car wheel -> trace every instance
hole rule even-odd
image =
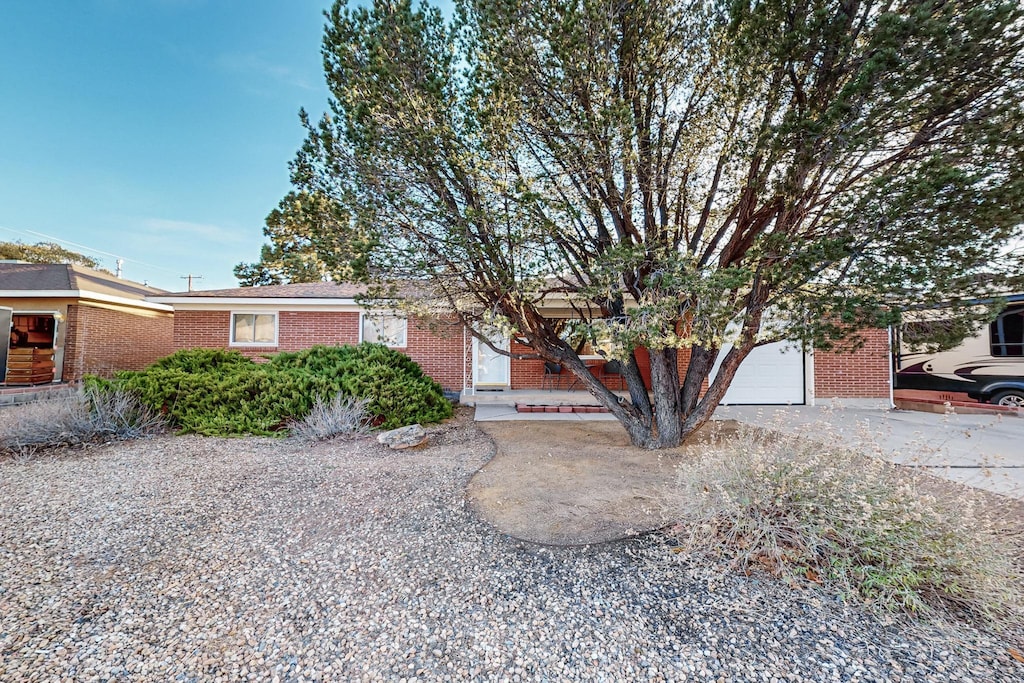
[[[1024,390],[1010,390],[997,393],[991,397],[990,402],[997,405],[1020,408],[1024,407]]]

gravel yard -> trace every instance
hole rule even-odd
[[[811,592],[794,592],[771,582],[689,570],[653,538],[578,548],[552,548],[512,540],[477,520],[464,501],[465,482],[493,453],[492,443],[465,418],[433,432],[429,447],[406,453],[388,451],[371,441],[325,443],[311,447],[280,440],[165,437],[23,462],[0,461],[0,680],[440,680],[1007,681],[1024,679],[1024,665],[1010,655],[1020,644],[965,628],[945,631],[881,625],[858,611]]]

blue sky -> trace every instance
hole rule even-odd
[[[296,112],[303,106],[315,117],[325,108],[327,99],[319,48],[327,0],[22,0],[5,3],[0,36],[0,241],[56,241],[100,259],[112,271],[116,257],[124,258],[123,276],[176,292],[186,289],[185,274],[202,275],[194,287],[206,289],[237,286],[231,270],[236,263],[258,259],[264,217],[289,190],[287,165],[303,139]]]

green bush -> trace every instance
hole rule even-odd
[[[170,370],[175,369],[190,373],[198,373],[221,370],[227,368],[251,365],[252,361],[239,352],[220,349],[197,349],[180,350],[155,362],[150,368]]]
[[[329,400],[337,395],[364,400],[372,423],[383,428],[439,421],[450,416],[453,410],[438,384],[424,374],[417,364],[399,352],[374,344],[333,347],[318,346],[299,352],[278,354],[259,364],[234,351],[199,349],[180,351],[158,361],[144,371],[118,373],[114,384],[138,395],[147,405],[166,414],[181,431],[207,435],[276,434],[309,414],[318,399]]]

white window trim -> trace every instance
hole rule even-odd
[[[230,311],[229,328],[229,338],[228,336],[229,347],[255,347],[266,348],[278,346],[279,338],[279,326],[280,316],[278,311],[250,311],[242,310],[236,311]],[[235,335],[235,315],[274,315],[274,337],[272,342],[238,342],[234,341]]]
[[[386,344],[388,348],[399,349],[404,349],[408,348],[409,336],[408,317],[394,311],[382,310],[373,310],[369,311],[361,311],[359,321],[359,341],[361,344],[364,340],[365,317],[384,316],[402,319],[405,323],[404,343],[397,345]]]

